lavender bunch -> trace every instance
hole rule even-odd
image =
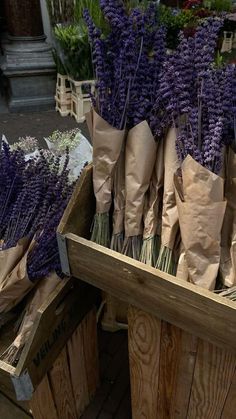
[[[3,142],[0,149],[0,206],[1,210],[0,215],[0,238],[2,239],[6,230],[13,207],[16,201],[18,195],[21,193],[23,185],[23,175],[25,168],[25,162],[24,153],[20,150],[16,150],[12,151],[9,146],[9,145]]]
[[[193,37],[186,38],[183,34],[180,34],[180,42],[176,51],[167,58],[160,79],[159,96],[154,107],[151,123],[153,129],[159,137],[166,128],[174,125],[177,132],[177,141],[176,145],[178,154],[181,161],[189,154],[197,161],[218,174],[221,165],[224,127],[226,120],[224,110],[225,97],[228,80],[225,68],[214,68],[214,60],[219,30],[222,25],[222,19],[209,18],[198,27]]]

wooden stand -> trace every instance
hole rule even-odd
[[[132,408],[133,419],[145,418],[152,419],[181,419],[185,418],[192,419],[218,419],[223,418],[232,419],[236,417],[236,403],[235,399],[236,383],[236,357],[230,352],[220,348],[183,331],[179,328],[160,320],[132,306],[129,310],[129,351],[131,386]]]
[[[96,310],[91,310],[76,330],[71,338],[54,363],[52,368],[43,379],[34,393],[33,397],[29,404],[34,419],[79,419],[87,405],[89,404],[94,395],[99,383],[99,374],[97,344],[96,329]]]
[[[56,93],[55,97],[56,105],[56,110],[59,111],[60,115],[64,117],[70,115],[71,109],[71,89],[69,80],[67,76],[63,75],[62,75],[58,73],[57,78]]]
[[[141,263],[90,241],[90,228],[95,210],[95,202],[92,184],[92,168],[88,166],[83,173],[62,219],[58,233],[66,246],[67,264],[74,277],[79,278],[130,305],[128,317],[129,339],[129,348],[133,419],[236,419],[236,306],[234,302]],[[62,262],[65,258],[65,247],[60,249]],[[78,212],[80,217],[78,222]]]

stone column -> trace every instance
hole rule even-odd
[[[31,110],[39,110],[51,108],[54,104],[55,84],[55,65],[53,60],[51,48],[46,42],[46,37],[43,32],[43,28],[40,3],[40,0],[5,0],[5,4],[7,20],[8,37],[8,41],[4,46],[4,51],[5,61],[1,67],[4,74],[7,78],[9,82],[9,110],[17,112]]]

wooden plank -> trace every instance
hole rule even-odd
[[[236,370],[235,370],[229,391],[223,411],[223,413],[221,419],[235,419],[236,415]]]
[[[95,212],[95,199],[93,190],[92,179],[92,165],[87,165],[89,166],[85,167],[76,186],[62,218],[57,231],[62,234],[72,231],[76,234],[83,237],[89,238],[91,234],[90,230],[92,222]]]
[[[182,419],[187,417],[190,396],[196,359],[198,341],[197,337],[189,334],[181,330],[181,342],[180,349],[178,353],[178,367],[175,384],[175,388],[172,394],[171,404],[170,409],[170,415],[172,419]]]
[[[226,399],[233,377],[236,366],[236,358],[228,351],[218,348],[207,342],[200,340],[198,343],[198,348],[193,381],[188,413],[187,418],[190,419],[202,418],[213,419],[220,419],[222,414]]]
[[[56,407],[58,415],[58,419],[78,419],[75,403],[68,365],[67,352],[66,348],[64,348],[57,359],[54,363],[52,368],[48,375],[50,381]]]
[[[34,419],[44,419],[48,418],[53,419],[58,419],[57,411],[56,408],[52,392],[48,378],[47,374],[37,388],[37,389],[34,393],[32,398],[29,404],[33,414]]]
[[[161,327],[161,322],[155,317],[133,307],[130,307],[128,311],[129,339],[129,353],[130,371],[131,389],[132,411],[133,419],[155,419],[159,417],[157,413],[158,384],[159,382],[159,363],[160,349]]]
[[[92,309],[88,314],[81,325],[82,334],[83,336],[83,343],[85,359],[85,363],[87,378],[88,389],[90,401],[92,399],[99,385],[99,357],[98,353],[97,330],[96,309]]]
[[[68,252],[70,265],[73,276],[81,279],[121,299],[186,331],[213,343],[218,346],[222,346],[236,352],[236,341],[235,337],[236,323],[236,303],[194,285],[181,280],[113,251],[112,251],[68,232],[67,237]]]
[[[158,395],[158,418],[163,419],[178,419],[186,418],[187,415],[195,362],[197,345],[197,338],[193,339],[191,335],[187,334],[180,329],[166,322],[162,322],[161,338],[160,357],[159,382]]]
[[[68,355],[68,360],[70,372],[72,388],[75,401],[75,405],[78,418],[80,417],[89,403],[89,395],[87,378],[85,366],[84,344],[83,339],[82,326],[85,321],[85,318],[73,334],[69,341],[67,345]]]
[[[29,341],[29,345],[25,350],[25,356],[22,356],[16,368],[15,375],[20,375],[22,370],[26,368],[30,376],[34,389],[53,364],[53,363],[79,323],[80,323],[89,310],[93,307],[96,297],[96,290],[91,287],[84,286],[85,284],[75,281],[73,288],[69,287],[62,290],[60,297],[52,300],[46,310],[42,309],[35,323],[35,329]]]
[[[0,394],[0,418],[3,419],[29,419],[32,417],[31,416],[27,414],[17,406],[14,404],[7,398],[1,393]]]

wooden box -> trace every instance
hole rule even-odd
[[[66,360],[64,348],[70,338],[70,352],[78,350],[78,355],[82,349],[78,344],[82,342],[78,326],[86,329],[89,315],[90,317],[90,324],[93,320],[93,331],[91,338],[95,343],[96,339],[96,311],[94,311],[95,304],[97,297],[97,293],[94,288],[77,280],[70,278],[61,281],[48,299],[38,311],[36,319],[27,343],[23,349],[22,353],[16,367],[11,366],[0,360],[0,391],[6,395],[11,399],[20,401],[31,400],[33,395],[33,402],[37,399],[38,385],[40,384],[41,391],[44,386],[41,382],[47,380],[47,375],[52,367],[53,367],[55,377],[55,368],[64,361],[64,375],[66,374],[65,361]],[[12,324],[8,324],[1,332],[0,339],[0,349],[1,353],[10,345],[15,337]],[[94,374],[91,378],[94,382],[95,387],[98,385],[98,368],[94,368]],[[95,367],[97,356],[97,347],[93,354],[94,361],[91,362],[90,368]],[[61,391],[57,388],[58,397],[64,398]],[[80,371],[77,371],[74,364],[74,371],[80,378]],[[84,332],[84,339],[89,337]],[[78,334],[72,335],[76,329]],[[79,347],[75,347],[76,340]],[[65,385],[69,386],[70,382],[69,381]],[[88,395],[91,396],[92,392],[91,390]],[[87,384],[82,382],[82,386]],[[57,384],[55,380],[55,389]],[[95,374],[97,379],[94,379]],[[44,396],[46,396],[45,389]]]
[[[236,417],[236,304],[211,292],[181,280],[89,241],[90,231],[95,209],[95,202],[92,184],[92,167],[88,166],[84,171],[76,188],[59,227],[58,235],[62,263],[64,271],[97,287],[130,305],[128,318],[129,334],[129,347],[132,405],[133,419],[145,418],[150,419],[186,418],[195,419],[232,419]]]

